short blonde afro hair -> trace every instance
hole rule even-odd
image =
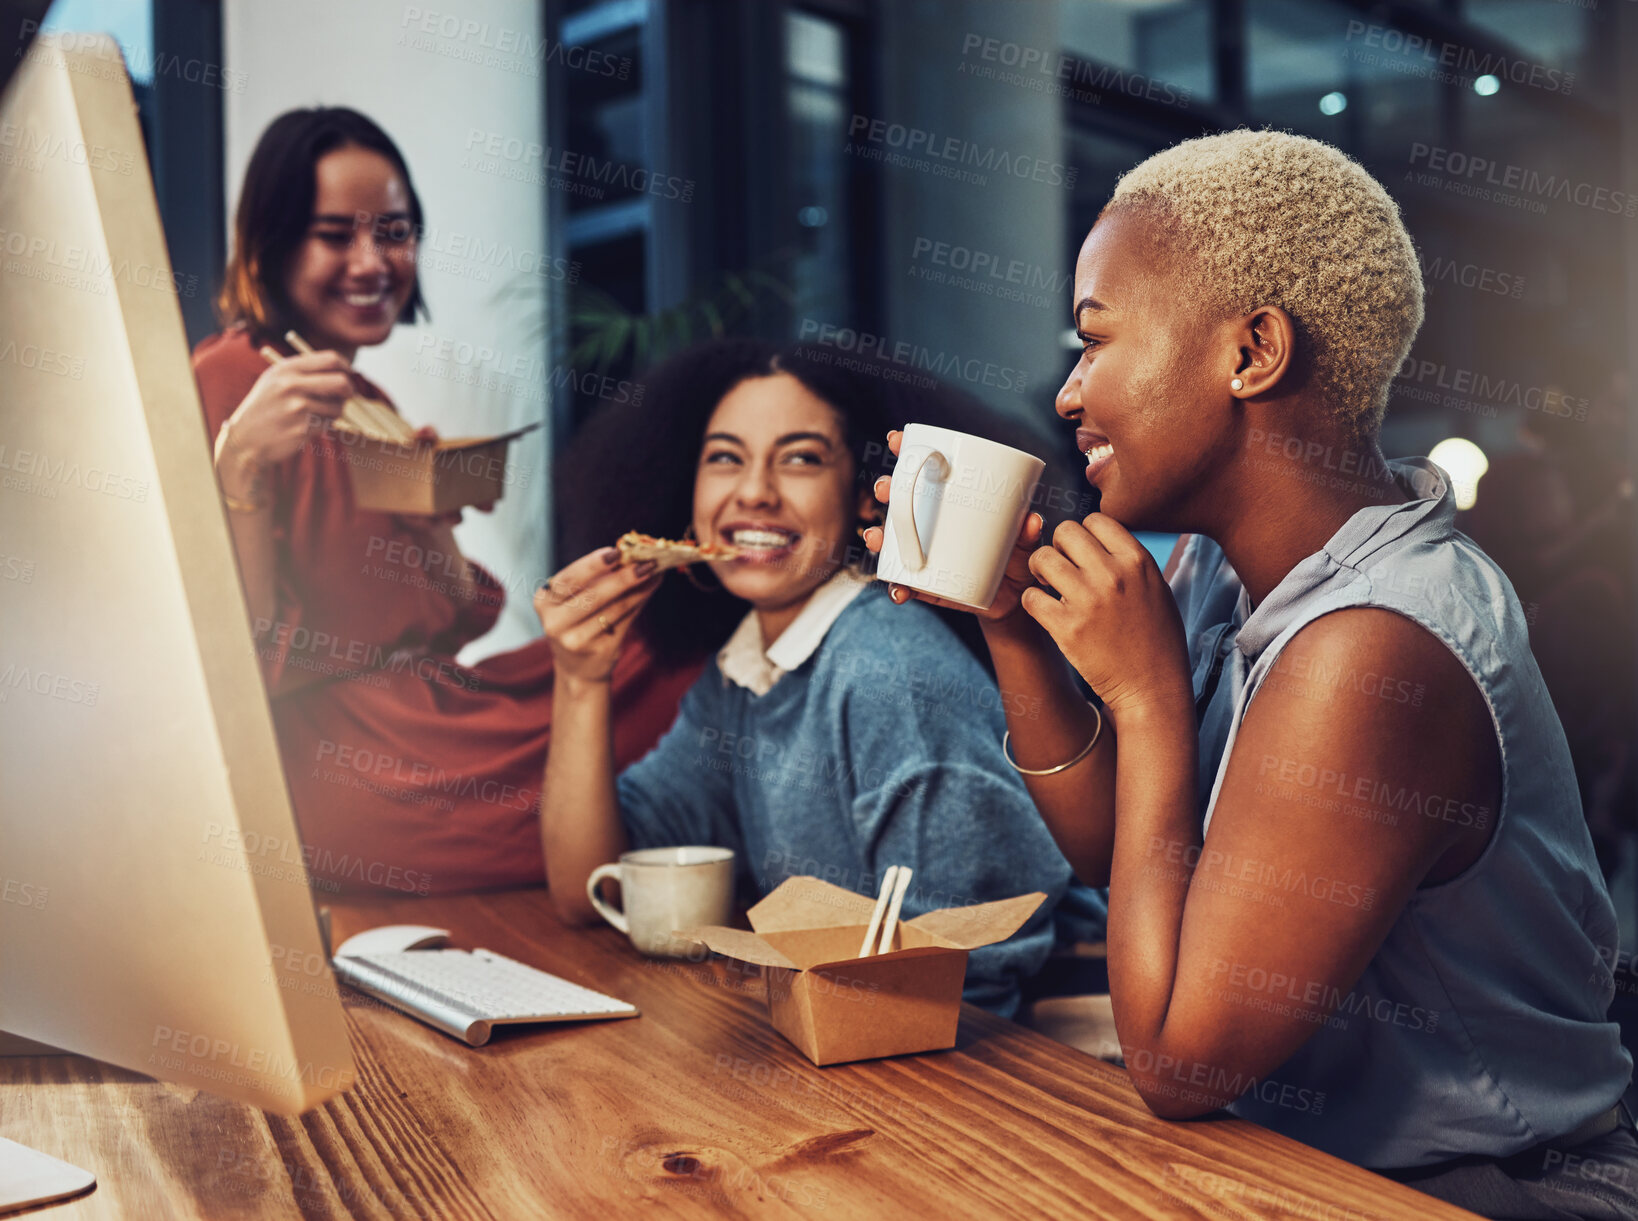
[[[1121,177],[1104,212],[1134,208],[1158,210],[1192,254],[1208,301],[1236,314],[1269,304],[1285,309],[1310,348],[1310,360],[1326,405],[1359,436],[1373,435],[1380,425],[1392,382],[1424,320],[1423,289],[1419,260],[1396,203],[1367,171],[1341,151],[1323,142],[1282,132],[1241,130],[1186,141],[1150,157]]]

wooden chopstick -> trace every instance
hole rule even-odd
[[[376,427],[368,417],[364,416],[358,405],[358,400],[350,398],[344,402],[341,414],[332,424],[372,439],[389,440],[395,439],[380,436]],[[264,345],[258,351],[269,364],[277,365],[287,358],[270,346]]]
[[[400,416],[382,404],[356,394],[349,397],[343,405],[342,421],[355,430],[378,440],[407,443],[413,440],[415,430]],[[296,331],[290,330],[285,333],[285,340],[301,354],[310,354],[315,351]],[[272,349],[263,349],[264,357]]]
[[[881,924],[899,868],[897,865],[890,865],[884,873],[878,897],[859,953],[857,957],[861,958],[871,956]]]
[[[884,954],[890,952],[903,901],[912,876],[912,869],[907,866],[901,866],[895,883],[888,913],[882,929],[882,938],[879,952]]]
[[[367,436],[377,436],[380,430],[379,425],[375,419],[354,395],[344,401],[339,422],[350,428]],[[299,354],[312,354],[316,350],[292,329],[285,332],[285,339]]]
[[[406,442],[413,438],[413,430],[402,419],[385,406],[355,393],[344,405],[343,417],[351,416],[350,422],[357,430],[381,440]],[[293,330],[286,333],[285,339],[300,352],[306,354],[315,351]]]

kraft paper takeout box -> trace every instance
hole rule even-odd
[[[355,503],[366,510],[406,514],[437,515],[467,506],[500,500],[504,487],[509,442],[541,425],[537,423],[499,435],[479,438],[441,439],[435,443],[406,444],[349,430],[332,429],[349,468]]]
[[[790,877],[747,912],[754,933],[717,926],[694,927],[682,933],[721,954],[764,967],[771,1024],[816,1064],[821,1065],[952,1048],[955,1044],[965,970],[969,950],[1004,940],[1022,927],[1047,896],[1039,892],[973,906],[941,909],[898,924],[890,953],[857,958],[875,901],[810,876]]]

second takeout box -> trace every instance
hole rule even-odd
[[[1047,896],[1039,892],[972,906],[941,909],[898,923],[890,953],[857,958],[875,904],[871,899],[813,877],[790,877],[747,912],[754,933],[712,925],[692,928],[684,934],[729,957],[764,967],[771,1024],[817,1065],[947,1049],[955,1044],[968,951],[1006,939],[1023,926]]]

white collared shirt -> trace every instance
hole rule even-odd
[[[780,678],[799,667],[815,652],[838,617],[874,579],[844,566],[813,592],[797,616],[770,648],[764,649],[760,623],[755,609],[749,612],[717,655],[718,667],[725,678],[759,695],[765,695]]]

